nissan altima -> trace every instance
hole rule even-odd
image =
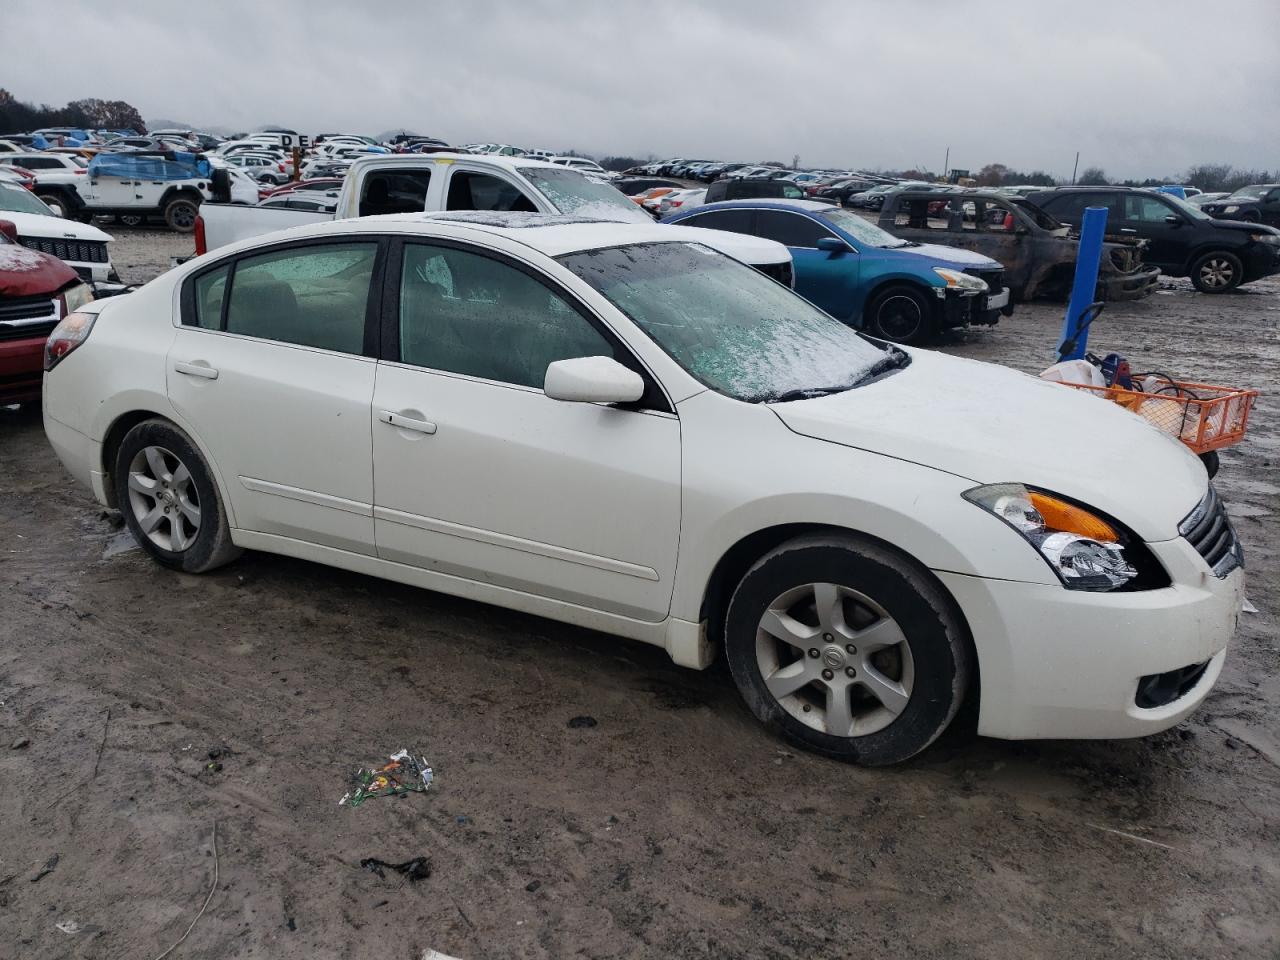
[[[1219,676],[1243,597],[1243,557],[1229,519],[1200,462],[1179,444],[1117,406],[1004,368],[874,341],[846,327],[769,277],[700,243],[695,229],[477,212],[332,221],[250,240],[192,260],[128,296],[85,304],[61,321],[46,343],[44,428],[61,461],[104,505],[120,509],[135,539],[159,564],[191,574],[213,570],[251,549],[297,557],[658,644],[680,665],[703,669],[722,654],[750,711],[784,738],[824,754],[871,765],[902,761],[927,747],[972,697],[981,734],[1005,738],[1107,738],[1145,735],[1175,725],[1201,702]]]

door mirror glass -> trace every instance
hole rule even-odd
[[[644,382],[641,376],[610,357],[590,356],[555,361],[548,365],[544,382],[544,393],[550,398],[563,401],[602,403],[626,403],[638,401],[644,393]]]
[[[822,237],[817,242],[817,249],[833,253],[840,253],[848,251],[848,245],[838,238],[832,237]]]

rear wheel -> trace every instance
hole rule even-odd
[[[188,198],[181,197],[171,200],[166,206],[164,212],[164,219],[169,228],[179,232],[191,232],[194,228],[199,208],[196,202]]]
[[[935,330],[932,304],[922,291],[909,286],[900,285],[888,288],[875,296],[865,311],[865,329],[873,336],[892,341],[911,344],[920,343],[930,338]]]
[[[136,425],[125,435],[116,453],[113,476],[119,509],[138,544],[162,565],[192,573],[206,572],[234,560],[242,551],[232,543],[226,513],[206,462],[187,435],[167,420],[151,419]]]
[[[1197,290],[1207,293],[1223,293],[1235,289],[1243,280],[1243,266],[1237,255],[1224,251],[1207,253],[1198,258],[1191,266],[1190,275],[1193,283]]]
[[[729,603],[724,642],[730,671],[750,710],[766,725],[797,745],[837,758],[870,765],[897,763],[927,748],[952,721],[964,698],[972,666],[967,636],[950,601],[925,572],[883,546],[854,537],[811,537],[796,539],[767,554],[747,572]]]

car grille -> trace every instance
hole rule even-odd
[[[28,248],[51,255],[65,261],[77,261],[97,263],[108,263],[107,245],[105,241],[66,240],[29,237],[19,237],[21,243]]]
[[[972,268],[964,271],[967,274],[981,278],[987,283],[991,293],[996,294],[1000,292],[1004,287],[1003,278],[1004,269],[994,269]]]
[[[794,288],[793,264],[789,260],[783,263],[765,264],[756,265],[758,270],[766,275],[789,288]]]
[[[9,298],[0,300],[0,342],[32,339],[38,337],[46,337],[57,323],[57,304],[48,296]]]
[[[1229,519],[1225,505],[1211,485],[1207,494],[1197,506],[1179,525],[1179,532],[1196,550],[1210,567],[1216,577],[1223,578],[1236,568],[1244,566],[1243,550]]]

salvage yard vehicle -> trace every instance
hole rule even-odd
[[[0,219],[14,224],[14,240],[25,247],[56,257],[72,268],[82,281],[92,284],[118,284],[119,278],[111,262],[108,246],[113,237],[94,226],[59,217],[55,212],[25,189],[0,182]]]
[[[870,341],[779,284],[669,227],[478,212],[333,221],[250,241],[182,265],[129,296],[83,305],[48,337],[43,422],[57,456],[103,505],[120,509],[137,543],[161,565],[196,574],[230,563],[245,548],[297,557],[658,644],[681,665],[705,669],[721,649],[750,711],[793,743],[831,756],[873,765],[902,761],[928,747],[972,696],[981,734],[1007,738],[1110,738],[1153,734],[1186,718],[1218,680],[1243,596],[1242,552],[1199,459],[1121,408],[1006,368]]]
[[[40,400],[45,342],[56,324],[93,300],[93,293],[69,265],[54,257],[18,244],[16,227],[0,211],[0,406]]]
[[[1144,260],[1171,277],[1190,277],[1196,289],[1204,293],[1224,293],[1251,281],[1280,272],[1280,230],[1270,226],[1239,221],[1215,219],[1199,208],[1173,196],[1139,188],[1111,187],[1073,187],[1040,191],[1026,197],[1060,221],[1078,227],[1086,207],[1108,207],[1107,238],[1145,239]]]
[[[1004,278],[1015,301],[1028,301],[1040,296],[1065,298],[1071,290],[1079,247],[1079,237],[1070,235],[1069,228],[1027,200],[1002,196],[993,192],[965,192],[939,201],[938,193],[906,190],[889,193],[879,218],[880,227],[902,239],[973,250],[1000,262],[1005,268]],[[1160,269],[1142,264],[1142,241],[1105,243],[1094,301],[1136,300],[1150,295],[1157,287]]]
[[[676,214],[663,222],[742,233],[772,239],[787,246],[793,257],[796,291],[835,318],[880,338],[916,344],[931,339],[941,330],[975,324],[993,324],[1012,311],[1002,264],[986,256],[962,249],[911,242],[897,238],[852,212],[819,201],[727,201],[701,206],[687,214]]]
[[[1226,197],[1199,205],[1202,210],[1211,217],[1267,224],[1280,227],[1280,184],[1262,184],[1243,187]]]
[[[196,232],[195,247],[198,255],[234,242],[295,225],[325,220],[428,211],[507,211],[554,214],[650,225],[652,217],[614,187],[591,179],[577,171],[542,161],[494,155],[438,153],[367,158],[354,164],[342,184],[335,212],[327,213],[265,207],[247,208],[205,203]],[[729,234],[705,236],[704,243],[759,268],[783,283],[791,283],[791,261],[784,247],[767,241],[749,240]]]
[[[78,186],[87,176],[87,162],[79,156],[38,152],[0,154],[0,164],[22,168],[36,174],[36,195],[59,216],[70,217],[75,216],[78,206]]]

